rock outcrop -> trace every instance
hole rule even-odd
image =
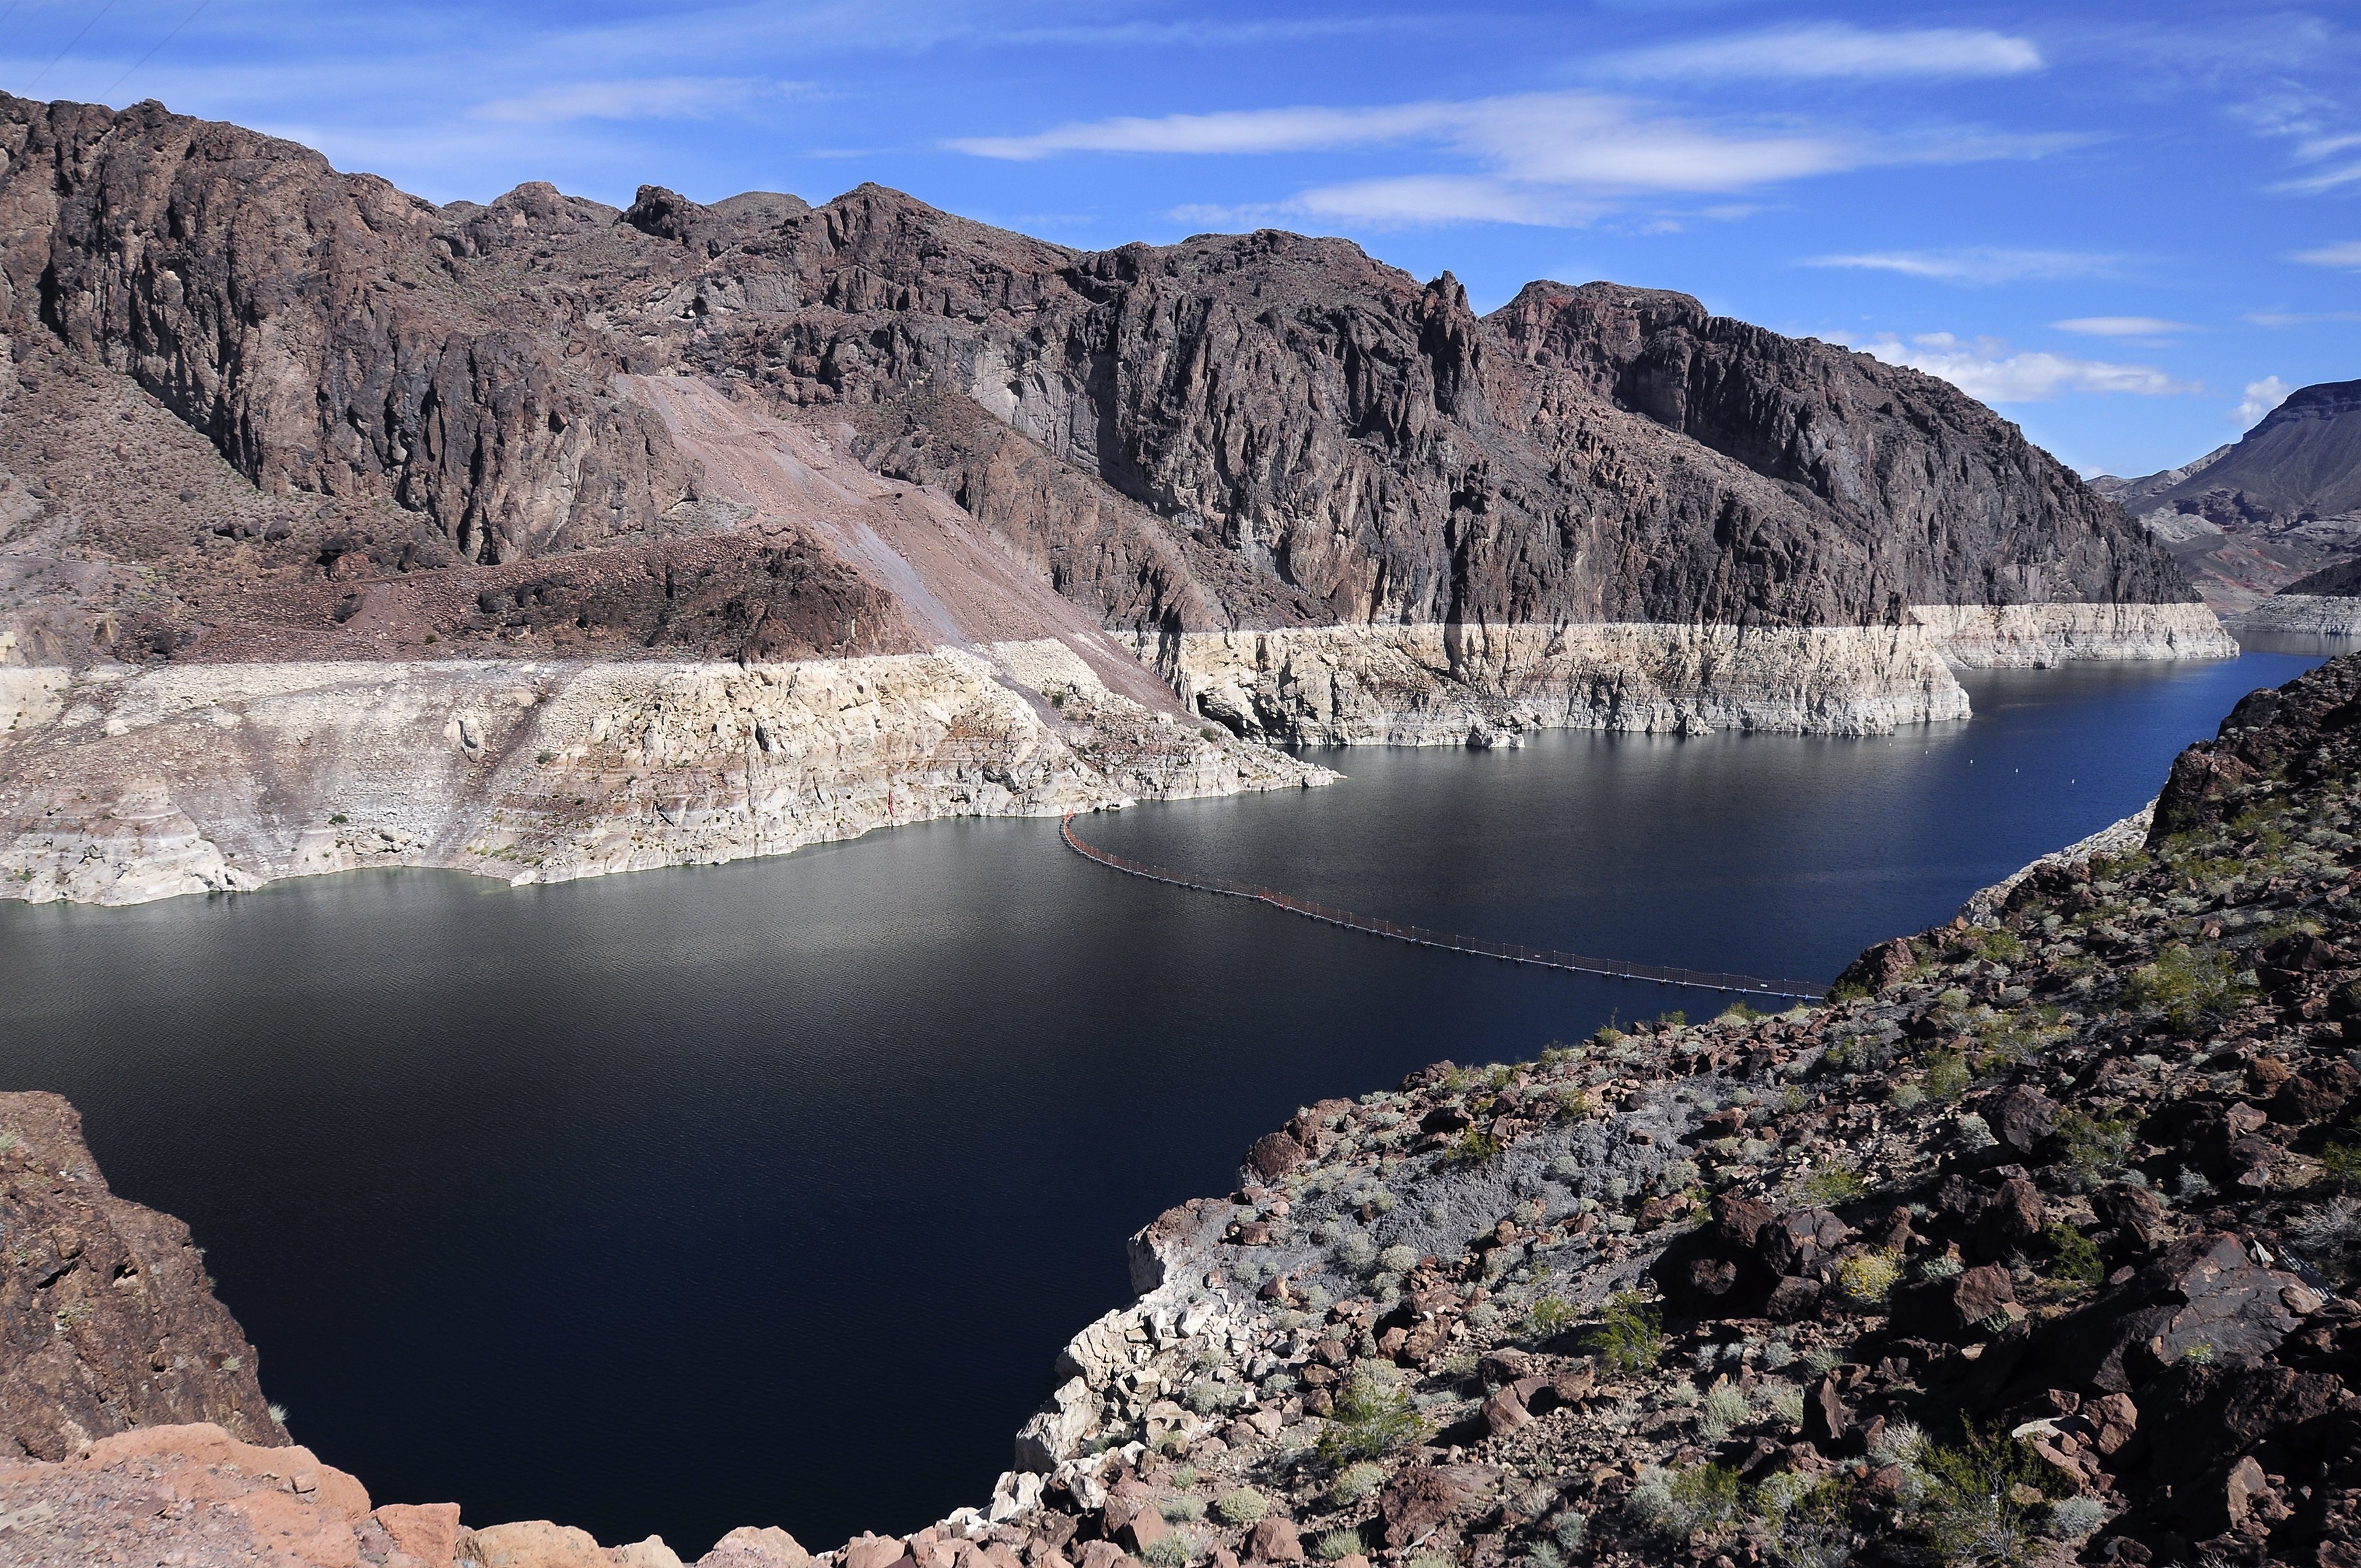
[[[1047,639],[966,651],[784,664],[478,662],[191,664],[16,677],[18,726],[0,738],[0,895],[122,905],[187,893],[244,890],[285,877],[386,865],[446,866],[522,884],[666,865],[711,864],[948,815],[1051,815],[1130,801],[1324,783],[1326,771],[1148,707],[1108,689],[1068,643]]]
[[[266,1446],[287,1442],[257,1383],[256,1352],[210,1290],[201,1255],[183,1223],[113,1195],[82,1141],[80,1117],[65,1100],[46,1092],[0,1092],[0,1456],[60,1460],[79,1454],[97,1441],[136,1428],[203,1421]]]

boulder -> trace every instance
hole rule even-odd
[[[1275,1182],[1292,1171],[1306,1157],[1301,1143],[1283,1131],[1267,1134],[1255,1141],[1245,1157],[1245,1165],[1265,1182]]]
[[[373,1516],[386,1533],[394,1553],[439,1566],[453,1562],[462,1532],[459,1506],[455,1503],[423,1505],[387,1504],[377,1508]]]
[[[2056,1325],[2046,1349],[2060,1383],[2107,1392],[2136,1392],[2140,1386],[2200,1346],[2213,1359],[2268,1354],[2301,1321],[2282,1292],[2303,1287],[2296,1276],[2255,1264],[2235,1234],[2202,1233],[2174,1242],[2127,1280]]]
[[[1404,1549],[1430,1536],[1458,1509],[1473,1500],[1473,1489],[1445,1468],[1414,1464],[1396,1474],[1380,1493],[1379,1510],[1384,1542],[1389,1548]]]
[[[1984,1321],[2014,1302],[2013,1279],[2006,1266],[1988,1264],[1963,1270],[1959,1275],[1900,1286],[1889,1297],[1893,1326],[1898,1334],[1951,1343],[1963,1343],[1977,1336]]]
[[[2027,1085],[2015,1085],[1982,1107],[1984,1117],[2000,1144],[2019,1157],[2031,1156],[2054,1127],[2058,1106],[2038,1090]]]
[[[718,1541],[714,1548],[697,1562],[696,1568],[809,1568],[811,1557],[788,1532],[778,1527],[745,1527],[733,1530]]]
[[[480,1568],[614,1568],[611,1558],[587,1531],[541,1519],[497,1525],[462,1534],[456,1547],[456,1561]]]
[[[1989,1262],[2000,1262],[2041,1234],[2047,1219],[2038,1189],[2026,1178],[2013,1178],[2004,1181],[1981,1210],[1974,1223],[1977,1252]]]
[[[1246,1555],[1249,1561],[1274,1563],[1300,1563],[1305,1559],[1296,1525],[1286,1518],[1269,1517],[1259,1521],[1248,1530],[1246,1540]]]
[[[1842,1402],[1836,1379],[1832,1376],[1823,1377],[1806,1392],[1802,1434],[1806,1441],[1823,1453],[1832,1453],[1843,1442],[1852,1429],[1850,1413]]]

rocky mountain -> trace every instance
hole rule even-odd
[[[2178,757],[2153,811],[2026,868],[1939,927],[1871,948],[1820,1004],[1690,1023],[1675,1014],[1494,1067],[1434,1064],[1390,1089],[1308,1105],[1247,1149],[1233,1191],[1173,1208],[1131,1240],[1136,1300],[1075,1334],[991,1500],[906,1538],[863,1536],[814,1555],[773,1524],[733,1530],[701,1563],[718,1568],[1233,1568],[1243,1564],[1411,1568],[1657,1564],[2349,1563],[2361,1552],[2361,813],[2346,783],[2361,770],[2361,655],[2240,701],[2217,736]],[[35,1563],[128,1555],[198,1568],[257,1562],[406,1568],[677,1568],[661,1540],[611,1548],[545,1520],[466,1529],[451,1506],[383,1506],[302,1449],[247,1447],[202,1422],[102,1436],[68,1459],[0,1461],[0,1544]],[[56,1226],[71,1190],[45,1179],[11,1178],[16,1225]],[[119,1382],[148,1364],[128,1340],[101,1351]]]
[[[821,207],[756,193],[705,208],[653,186],[625,213],[529,184],[487,206],[434,207],[286,142],[164,112],[0,99],[0,319],[35,380],[124,378],[268,497],[312,499],[267,518],[224,516],[217,496],[141,495],[168,514],[123,553],[215,569],[279,600],[280,577],[508,565],[691,535],[744,542],[743,521],[629,377],[697,376],[760,411],[815,429],[846,427],[872,468],[948,492],[996,539],[1110,626],[1180,631],[1337,622],[1643,620],[1895,625],[1912,604],[2186,600],[2180,576],[2115,511],[2006,423],[1946,384],[1835,348],[1711,317],[1686,296],[1606,285],[1536,284],[1485,319],[1447,275],[1423,286],[1344,243],[1269,232],[1085,254],[954,218],[893,192],[865,186]],[[647,631],[608,587],[574,586],[575,622]],[[741,557],[706,570],[741,594],[784,592],[777,565]],[[805,562],[802,593],[828,595],[826,553],[801,539],[777,546]],[[84,431],[68,469],[116,444]],[[443,614],[445,635],[483,634],[478,617]],[[153,614],[203,624],[186,595]]]
[[[2245,609],[2261,595],[2288,590],[2292,580],[2351,559],[2361,547],[2361,380],[2300,388],[2233,445],[2222,447],[2191,464],[2133,481],[2101,477],[2091,487],[2118,502],[2162,541],[2221,609]]]

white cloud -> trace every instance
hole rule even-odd
[[[2119,258],[2096,254],[1994,247],[1977,247],[1945,251],[1905,251],[1824,256],[1806,259],[1804,265],[1886,271],[1940,281],[1971,285],[1988,285],[2026,279],[2051,279],[2111,275],[2119,268]]]
[[[2251,426],[2284,401],[2294,389],[2274,375],[2258,381],[2248,383],[2245,388],[2245,400],[2231,411],[2231,416],[2243,426]]]
[[[812,84],[740,78],[681,76],[569,82],[548,87],[531,93],[483,103],[470,112],[478,119],[542,126],[584,120],[704,119],[737,112],[762,99],[792,97],[807,93]]]
[[[1987,403],[2046,401],[2068,391],[2154,396],[2183,394],[2201,389],[2154,367],[2109,363],[2038,351],[2017,351],[2004,340],[1987,337],[1965,340],[1947,332],[1914,335],[1906,342],[1892,333],[1850,345],[1891,364],[1908,367],[1948,381]]]
[[[1073,122],[1027,137],[958,138],[946,144],[950,149],[994,159],[1032,160],[1064,152],[1188,154],[1274,153],[1333,149],[1392,142],[1444,129],[1460,105],[1429,103],[1372,108],[1301,107]]]
[[[2340,311],[2321,313],[2299,313],[2279,312],[2253,313],[2244,315],[2241,319],[2248,324],[2273,328],[2327,323],[2361,323],[2361,312]]]
[[[2057,138],[1954,137],[1882,141],[1776,126],[1714,122],[1669,115],[1632,100],[1594,93],[1565,92],[1360,107],[1312,105],[1071,122],[1024,136],[961,137],[943,144],[953,150],[996,159],[1032,160],[1070,153],[1188,156],[1281,154],[1397,148],[1456,158],[1475,167],[1411,172],[1323,186],[1252,211],[1388,223],[1495,222],[1560,225],[1585,221],[1605,211],[1600,197],[1645,193],[1721,194],[1872,165],[2040,156],[2058,146]],[[1214,209],[1180,208],[1191,222]]]
[[[2361,241],[2350,241],[2290,254],[2290,259],[2315,266],[2361,270]]]
[[[1288,213],[1340,222],[1357,222],[1389,227],[1416,226],[1458,222],[1486,222],[1562,227],[1588,220],[1601,210],[1598,203],[1580,202],[1561,192],[1535,189],[1478,176],[1423,175],[1353,181],[1308,191],[1283,205]]]
[[[1872,32],[1839,23],[1790,27],[1642,50],[1609,59],[1602,68],[1610,74],[1646,79],[1768,79],[1804,80],[2004,76],[2038,70],[2045,63],[2037,48],[2028,40],[1982,29],[1937,28]]]
[[[2184,323],[2160,318],[2142,316],[2097,316],[2062,320],[2050,323],[2054,329],[2082,335],[2126,338],[2157,337],[2198,330]]]

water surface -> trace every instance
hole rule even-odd
[[[0,1083],[70,1094],[115,1189],[189,1221],[297,1436],[388,1500],[460,1500],[469,1523],[554,1517],[616,1542],[657,1531],[689,1556],[738,1523],[781,1523],[816,1550],[865,1528],[904,1531],[985,1496],[1065,1337],[1125,1297],[1121,1238],[1175,1201],[1226,1188],[1243,1146],[1312,1097],[1365,1091],[1436,1058],[1499,1060],[1623,1017],[1712,999],[1433,953],[1115,875],[1061,850],[1047,820],[924,825],[770,861],[516,890],[445,872],[362,873],[121,911],[0,905]],[[1126,853],[1256,878],[1400,919],[1624,958],[1826,980],[1866,943],[1945,918],[1972,889],[2144,804],[2173,754],[2250,688],[2288,679],[2317,658],[2258,653],[2219,665],[2085,667],[1969,677],[1977,718],[1882,739],[1542,737],[1514,751],[1358,750],[1323,756],[1352,777],[1330,790],[1148,807],[1085,819],[1091,836]]]

